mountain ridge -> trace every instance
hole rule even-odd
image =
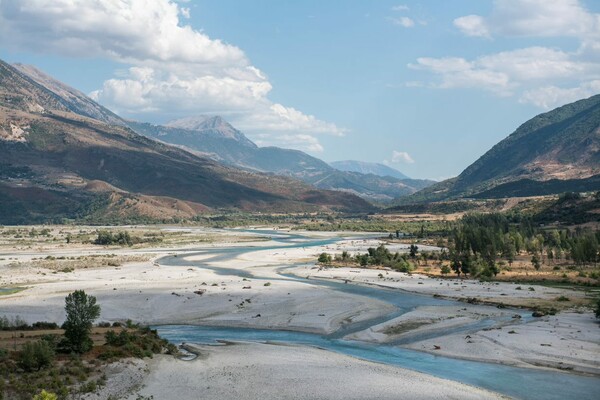
[[[19,222],[51,220],[61,215],[67,218],[90,215],[90,207],[109,206],[117,213],[127,213],[132,201],[136,203],[139,210],[151,208],[150,200],[164,207],[181,208],[179,215],[191,217],[193,213],[213,209],[233,209],[251,211],[278,211],[295,212],[331,209],[351,211],[372,211],[372,206],[355,196],[338,192],[322,191],[288,178],[248,172],[221,165],[210,158],[202,157],[176,147],[158,142],[137,133],[127,126],[112,124],[73,112],[79,103],[73,104],[0,59],[0,151],[3,155],[0,165],[0,203],[3,207],[0,222],[6,223],[20,216]],[[35,200],[44,198],[69,203],[69,207],[49,207],[48,202]],[[103,107],[87,98],[84,103],[102,111]],[[15,215],[14,209],[22,209],[23,215]],[[99,113],[101,118],[112,117],[108,114]],[[98,186],[111,189],[98,191]],[[106,193],[114,195],[111,201]]]
[[[558,193],[575,188],[591,190],[600,190],[599,180],[595,178],[600,175],[600,95],[595,95],[557,108],[534,117],[519,126],[516,130],[494,146],[468,167],[457,177],[435,184],[406,198],[396,200],[396,204],[404,204],[447,200],[461,198],[489,196],[497,197],[524,196]]]
[[[258,173],[271,173],[300,180],[321,189],[352,193],[373,202],[387,203],[396,197],[411,194],[431,184],[433,181],[389,178],[367,173],[359,175],[355,172],[339,171],[323,161],[298,150],[280,148],[271,146],[259,147],[220,116],[195,116],[178,119],[161,125],[124,119],[90,99],[82,93],[60,82],[34,67],[21,64],[14,66],[25,76],[47,90],[61,105],[61,110],[74,112],[113,125],[126,126],[138,133],[153,139],[187,149],[200,156],[208,157],[230,166]]]
[[[396,169],[380,163],[376,163],[353,160],[343,160],[331,162],[328,164],[341,171],[354,172],[377,175],[382,177],[389,176],[400,180],[411,179],[406,175]]]
[[[395,177],[348,171],[341,171],[321,160],[299,150],[287,149],[271,146],[259,147],[243,134],[220,117],[212,116],[213,120],[202,117],[191,117],[164,125],[160,125],[130,121],[126,122],[132,129],[139,133],[164,142],[183,146],[209,156],[223,163],[248,170],[285,176],[299,179],[320,189],[335,190],[352,193],[371,201],[385,203],[399,196],[411,194],[434,183],[428,180],[400,179]],[[224,134],[212,123],[215,118],[218,125],[225,128]],[[209,120],[209,126],[204,125]]]

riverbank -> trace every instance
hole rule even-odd
[[[250,263],[232,250],[231,236],[242,234],[235,232],[225,232],[221,247],[214,243],[202,243],[182,249],[158,248],[135,250],[129,248],[113,249],[97,248],[95,253],[88,254],[91,260],[84,267],[71,269],[51,268],[39,262],[51,250],[35,251],[29,248],[27,252],[19,250],[7,256],[3,264],[0,285],[16,285],[27,288],[17,293],[2,295],[1,300],[2,315],[12,318],[18,316],[28,322],[45,321],[63,322],[64,316],[64,297],[74,290],[83,290],[96,297],[102,308],[100,320],[113,321],[131,321],[149,325],[175,324],[211,325],[293,330],[324,334],[332,333],[345,324],[372,319],[392,312],[395,307],[375,299],[343,293],[308,283],[280,279],[271,266],[277,262],[278,250],[264,250],[274,255]],[[105,254],[111,250],[117,257],[145,255],[146,261],[125,263],[121,265],[105,265],[92,256]],[[268,279],[243,278],[235,274],[248,269],[272,270]],[[269,241],[248,242],[240,253],[256,249],[283,245],[275,238]],[[52,254],[59,264],[69,262],[67,254],[54,247]],[[234,270],[229,275],[208,269],[212,266],[219,267],[226,266]],[[171,253],[171,264],[165,265],[161,259]],[[312,237],[319,239],[326,236],[321,233]],[[91,252],[95,249],[88,246],[84,251]],[[217,235],[211,230],[213,238]]]
[[[238,232],[227,232],[221,245],[214,237],[218,236],[213,231],[213,241],[177,247],[129,248],[85,248],[91,258],[96,254],[145,257],[144,261],[125,262],[121,265],[92,264],[65,272],[40,265],[39,258],[49,253],[58,259],[75,253],[60,249],[19,249],[7,255],[7,260],[0,262],[3,283],[27,287],[23,291],[0,297],[2,313],[10,317],[18,315],[29,322],[48,320],[62,322],[64,315],[64,296],[78,288],[97,297],[102,309],[101,320],[114,321],[132,320],[144,324],[183,324],[300,331],[326,335],[362,321],[361,330],[347,334],[347,339],[401,346],[438,355],[494,363],[574,371],[600,375],[595,355],[600,354],[600,331],[591,314],[560,314],[525,323],[514,315],[526,313],[509,307],[551,304],[559,296],[568,297],[570,306],[577,305],[584,293],[538,286],[522,286],[505,283],[486,283],[470,280],[432,278],[389,271],[354,268],[325,268],[313,265],[319,252],[363,252],[380,244],[378,239],[349,237],[343,240],[323,233],[302,235],[296,232],[287,240],[284,232],[273,233],[271,240],[252,241],[248,237],[239,249],[232,239]],[[399,310],[384,297],[323,285],[322,280],[369,286],[379,293],[378,288],[389,288],[388,295],[395,296],[394,291],[413,292],[424,296],[414,296],[415,308],[388,321],[383,317]],[[166,379],[171,370],[181,372],[186,390],[204,390],[201,381],[194,381],[182,361],[171,360],[153,366],[158,379]],[[231,370],[231,376],[260,384],[262,375],[253,375],[249,365],[245,372]],[[216,350],[212,358],[244,356],[245,347],[233,347],[222,353]],[[463,300],[460,304],[422,306],[431,303],[433,297]],[[305,368],[296,372],[303,385],[310,386],[310,373]],[[265,375],[279,362],[275,357],[272,365],[259,365]],[[313,365],[325,369],[347,368],[342,364]],[[209,377],[215,371],[205,366],[199,371]],[[478,303],[504,304],[502,309]],[[218,399],[216,386],[208,395]],[[334,353],[324,352],[319,357],[333,357]],[[221,377],[218,388],[226,384],[226,377]],[[404,370],[386,366],[404,376]],[[310,265],[289,267],[303,261]],[[307,352],[317,349],[302,347]],[[330,379],[339,379],[331,372]],[[423,395],[428,398],[425,384]]]
[[[481,389],[408,370],[370,362],[310,347],[252,343],[237,343],[221,346],[199,346],[196,350],[202,353],[202,357],[192,361],[183,361],[166,357],[159,357],[149,362],[149,373],[141,384],[141,388],[128,399],[134,400],[140,396],[153,396],[157,399],[176,398],[185,399],[199,398],[206,399],[264,399],[328,399],[335,400],[364,399],[396,399],[400,398],[421,399],[501,399],[499,395]]]
[[[600,326],[590,309],[580,306],[586,293],[571,290],[545,287],[537,285],[526,286],[500,282],[483,282],[465,279],[438,279],[416,274],[407,274],[399,272],[353,268],[329,268],[302,266],[289,271],[298,276],[328,280],[396,289],[462,301],[464,305],[453,307],[420,307],[399,317],[371,327],[348,336],[347,338],[375,343],[389,343],[400,342],[399,346],[433,354],[478,361],[534,368],[548,368],[600,376]],[[557,303],[556,298],[565,298],[572,307],[556,314],[533,318],[531,310],[525,312],[520,308],[548,307]],[[480,326],[476,323],[494,317],[498,322],[490,326]],[[474,326],[459,333],[453,333],[454,328]],[[501,308],[481,305],[486,304],[501,305]]]

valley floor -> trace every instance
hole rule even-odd
[[[531,318],[531,312],[509,307],[548,303],[561,295],[574,300],[584,297],[582,292],[533,286],[533,290],[516,289],[518,285],[507,283],[482,283],[470,280],[438,279],[390,271],[349,268],[323,268],[313,265],[320,252],[363,251],[378,244],[378,239],[343,233],[304,233],[292,242],[301,243],[308,238],[316,242],[344,236],[343,240],[312,246],[281,247],[283,242],[275,232],[269,240],[251,241],[251,233],[231,230],[219,232],[211,231],[212,242],[166,247],[122,248],[79,245],[75,248],[48,244],[39,248],[0,248],[0,287],[25,288],[15,293],[0,295],[0,315],[19,316],[27,321],[64,321],[64,296],[79,288],[96,297],[102,308],[101,321],[132,321],[150,325],[181,324],[278,329],[330,334],[345,326],[363,321],[376,321],[363,329],[349,334],[346,339],[390,344],[441,355],[537,368],[570,370],[600,376],[600,329],[591,312],[582,307],[550,316]],[[491,392],[395,367],[377,364],[310,347],[251,343],[240,343],[229,346],[201,346],[196,349],[201,356],[191,362],[161,356],[151,361],[123,367],[110,378],[124,388],[120,396],[127,391],[157,398],[397,398],[397,393],[405,393],[407,398],[496,398]],[[384,318],[397,308],[382,300],[336,290],[318,284],[320,279],[389,288],[462,300],[475,298],[480,304],[456,303],[445,306],[419,306],[390,320]],[[123,260],[122,265],[91,264],[66,272],[48,268],[37,259],[49,257],[66,257],[73,255],[115,254]],[[507,309],[482,305],[482,303],[504,303]],[[244,236],[243,251],[237,248],[240,236]],[[490,325],[478,324],[491,319],[496,322]],[[136,257],[132,262],[122,257]]]

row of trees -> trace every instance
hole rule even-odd
[[[458,274],[468,274],[476,276],[489,276],[496,275],[499,271],[497,264],[499,258],[505,259],[511,265],[518,254],[525,252],[531,256],[531,262],[535,269],[540,269],[543,262],[547,260],[554,262],[563,258],[572,260],[575,264],[594,264],[600,261],[600,231],[583,230],[553,229],[535,228],[529,219],[496,213],[467,215],[453,228],[448,241],[449,256],[452,269]]]
[[[462,274],[477,277],[493,277],[500,272],[500,260],[512,265],[518,255],[528,254],[533,267],[538,270],[546,263],[554,263],[569,259],[576,264],[597,264],[600,260],[600,231],[580,229],[549,229],[535,225],[530,218],[517,214],[508,214],[493,213],[489,214],[468,214],[453,225],[447,236],[447,248],[439,252],[419,252],[416,244],[411,246],[408,254],[392,253],[382,245],[377,248],[369,248],[367,253],[353,256],[345,252],[335,256],[335,261],[343,263],[354,262],[362,266],[379,265],[401,271],[411,271],[416,263],[422,262],[426,265],[428,260],[449,261],[449,268],[444,264],[443,274],[453,271],[458,275]],[[332,256],[323,252],[317,261],[326,265],[332,262]],[[444,246],[443,240],[438,246]]]
[[[417,245],[411,245],[411,250],[409,254],[396,252],[394,253],[390,252],[383,244],[375,248],[369,248],[367,253],[359,254],[352,256],[346,251],[334,257],[334,260],[341,263],[354,262],[364,267],[370,265],[382,266],[402,272],[411,272],[414,268],[414,264],[410,261],[416,259],[418,250]],[[327,253],[321,253],[318,258],[318,262],[324,264],[329,264],[333,261],[331,255]]]

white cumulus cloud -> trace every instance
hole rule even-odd
[[[553,37],[574,38],[578,44],[576,49],[565,49],[536,46],[504,51],[472,58],[454,57],[433,58],[429,57],[418,58],[415,63],[409,64],[410,68],[431,72],[437,78],[431,82],[411,82],[411,86],[425,86],[444,89],[461,88],[483,89],[500,96],[515,96],[519,102],[532,104],[546,109],[558,106],[577,99],[599,93],[595,83],[600,79],[600,14],[591,13],[577,0],[495,0],[490,16],[468,15],[454,19],[454,25],[466,36],[487,38],[504,37],[526,37],[531,39]]]
[[[263,144],[276,143],[282,145],[299,146],[298,137],[322,134],[343,135],[343,129],[293,108],[272,102],[268,97],[272,87],[266,75],[252,64],[240,48],[211,37],[184,22],[190,17],[190,9],[170,0],[0,0],[0,41],[16,49],[85,58],[94,57],[105,58],[124,64],[126,69],[105,82],[91,94],[93,98],[117,112],[133,115],[154,113],[168,119],[196,114],[221,114],[234,120],[239,128],[263,133]],[[313,151],[323,150],[318,141],[308,146]]]
[[[490,37],[488,28],[485,21],[483,17],[476,15],[470,15],[466,16],[460,17],[454,20],[454,25],[460,29],[465,35],[470,36]]]
[[[586,10],[579,0],[495,0],[491,15],[487,17],[476,15],[471,15],[455,19],[454,24],[465,34],[471,36],[487,36],[491,35],[545,37],[551,37],[570,36],[583,38],[593,36],[597,36],[600,22],[598,14],[593,14]]]
[[[600,93],[600,80],[594,80],[594,81],[583,83],[580,86],[568,88],[562,88],[554,86],[546,86],[525,91],[521,96],[519,100],[522,103],[528,103],[533,104],[541,108],[548,109],[558,105],[571,102]]]
[[[401,151],[394,150],[393,149],[392,154],[391,162],[395,164],[412,164],[416,161],[411,157],[409,153]]]

